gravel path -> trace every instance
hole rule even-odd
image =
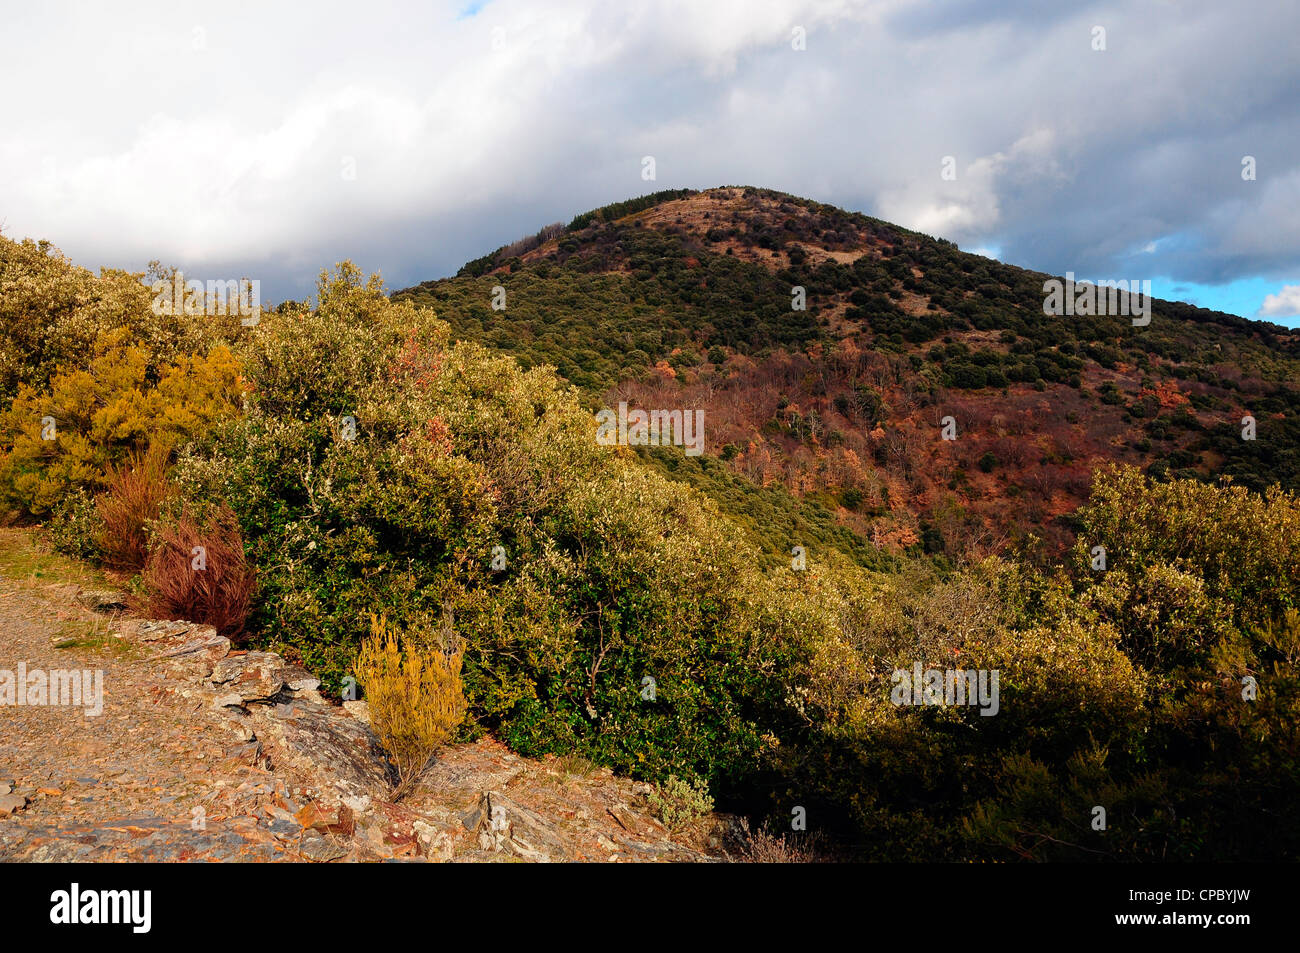
[[[268,810],[275,806],[276,784],[272,774],[255,763],[256,747],[245,744],[201,701],[168,689],[166,675],[141,647],[104,632],[102,645],[54,647],[76,633],[107,629],[104,617],[73,602],[77,586],[57,585],[34,589],[0,577],[0,670],[16,671],[23,662],[29,672],[78,669],[103,671],[103,712],[89,717],[82,708],[0,705],[0,793],[0,804],[12,808],[24,797],[28,803],[12,814],[0,805],[0,860],[166,860],[292,859],[293,851],[267,830]]]

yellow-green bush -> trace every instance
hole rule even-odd
[[[654,786],[647,795],[647,801],[669,830],[678,830],[713,810],[714,802],[708,791],[707,783],[700,779],[690,782],[680,779],[675,775],[671,775],[662,784]]]
[[[466,706],[461,677],[463,648],[428,644],[408,635],[401,635],[383,618],[371,617],[371,636],[362,643],[354,665],[358,683],[363,687],[375,732],[397,768],[400,788],[407,789],[415,783],[432,756],[446,743],[465,718]]]
[[[124,327],[130,340],[145,352],[151,365],[173,363],[186,354],[207,354],[216,344],[236,341],[241,329],[238,315],[155,314],[152,309],[153,293],[145,281],[171,277],[172,273],[153,264],[148,275],[103,268],[99,276],[72,263],[47,241],[14,241],[0,236],[0,406],[7,406],[23,384],[44,393],[58,368],[79,365],[105,332]]]
[[[1260,495],[1239,486],[1215,486],[1194,480],[1155,481],[1132,467],[1105,466],[1095,474],[1092,497],[1078,513],[1082,526],[1074,556],[1080,575],[1086,579],[1104,578],[1104,573],[1088,572],[1089,554],[1094,546],[1105,546],[1108,568],[1140,573],[1157,562],[1197,576],[1204,582],[1207,595],[1226,606],[1233,621],[1244,627],[1266,623],[1286,610],[1300,607],[1300,504],[1295,495],[1274,486]]]
[[[0,501],[23,513],[40,517],[50,512],[73,487],[102,487],[110,469],[134,450],[142,450],[152,444],[168,448],[184,443],[240,410],[242,384],[239,364],[224,345],[218,345],[205,355],[182,355],[173,364],[151,367],[147,351],[132,341],[126,328],[101,333],[85,366],[63,366],[52,376],[48,390],[39,391],[23,383],[10,407],[0,417]]]

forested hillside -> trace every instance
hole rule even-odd
[[[885,553],[920,552],[956,557],[1002,551],[1034,534],[1056,553],[1070,541],[1074,510],[1086,497],[1093,470],[1104,461],[1132,463],[1157,478],[1231,479],[1254,490],[1276,483],[1295,489],[1300,470],[1300,333],[1168,301],[1155,301],[1149,324],[1135,327],[1128,316],[1044,314],[1044,275],[959,251],[954,245],[871,218],[765,189],[722,187],[704,192],[666,191],[586,213],[469,263],[457,276],[393,294],[438,310],[457,338],[479,341],[530,366],[548,364],[583,391],[588,405],[705,409],[707,456],[655,455],[672,476],[698,487],[781,546],[788,525],[871,566]],[[957,440],[941,441],[941,420],[950,415],[957,425]],[[1257,419],[1256,440],[1242,440],[1242,417]],[[805,310],[797,310],[791,289],[803,288]]]

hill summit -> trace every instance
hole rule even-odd
[[[960,251],[956,245],[867,216],[767,189],[725,187],[658,192],[584,213],[467,263],[454,278],[424,283],[393,295],[434,307],[455,335],[510,353],[526,366],[548,364],[587,394],[594,410],[619,406],[704,410],[706,453],[692,461],[660,449],[640,450],[656,467],[707,492],[776,552],[793,534],[840,550],[867,564],[909,549],[953,557],[994,551],[1033,535],[1059,549],[1071,536],[1073,510],[1086,498],[1093,470],[1104,461],[1137,464],[1154,477],[1232,478],[1255,490],[1276,482],[1294,488],[1299,474],[1300,334],[1282,327],[1156,299],[1145,323],[1124,314],[1047,313],[1051,276]]]

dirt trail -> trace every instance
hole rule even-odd
[[[255,822],[267,795],[274,793],[274,776],[239,757],[244,744],[202,703],[165,690],[156,667],[136,645],[114,645],[105,623],[71,601],[77,586],[57,584],[33,591],[0,577],[0,668],[15,672],[25,662],[27,671],[102,670],[103,711],[90,717],[82,707],[0,706],[0,790],[12,785],[12,795],[29,799],[26,807],[0,821],[0,858],[8,860],[81,860],[292,859],[288,850]],[[55,648],[70,640],[69,632],[102,633],[105,643]]]

